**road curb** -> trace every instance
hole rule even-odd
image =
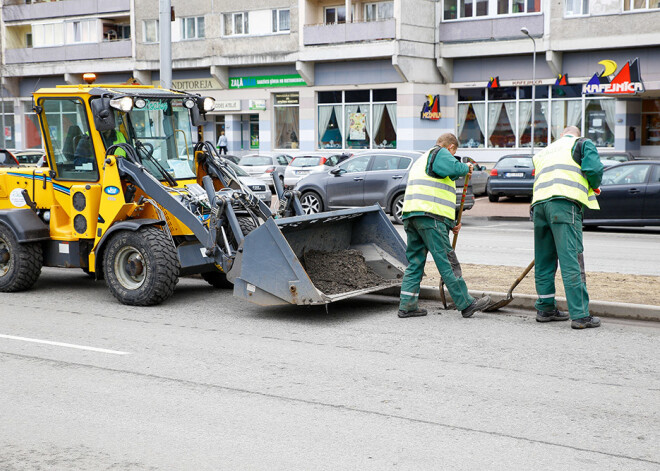
[[[627,319],[660,322],[660,306],[645,305],[626,303],[621,303],[602,301],[595,301],[591,300],[589,304],[590,314],[610,318]],[[514,292],[512,301],[508,305],[509,307],[530,310],[535,314],[535,309],[534,304],[537,298],[537,295],[517,294]],[[419,299],[434,300],[441,300],[439,288],[430,286],[421,286]],[[470,295],[474,297],[480,297],[488,294],[495,303],[506,298],[506,293],[474,290],[469,290]],[[390,296],[399,296],[400,288],[390,288],[379,293]],[[559,310],[566,310],[567,307],[565,298],[556,297]],[[452,300],[447,292],[447,301]]]

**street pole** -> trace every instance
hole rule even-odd
[[[535,82],[536,60],[536,46],[534,38],[530,34],[527,27],[521,28],[521,32],[527,36],[532,40],[533,44],[533,58],[532,81],[532,102],[531,125],[531,155],[534,156],[534,149],[535,127]]]
[[[172,55],[171,32],[171,0],[159,0],[159,21],[160,43],[160,82],[162,87],[169,89],[172,87]]]

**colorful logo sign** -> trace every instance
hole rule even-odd
[[[104,189],[104,190],[106,194],[111,195],[117,195],[120,191],[118,187],[113,186],[109,186]]]
[[[627,95],[641,93],[645,91],[640,75],[638,58],[627,62],[615,76],[611,80],[609,76],[613,75],[617,68],[616,62],[609,60],[604,60],[598,63],[604,67],[603,73],[598,74],[594,74],[590,81],[583,87],[583,94]]]
[[[427,101],[424,103],[420,118],[427,120],[440,120],[441,116],[439,101],[439,95],[427,95]]]
[[[290,74],[286,75],[259,76],[247,77],[229,77],[229,89],[263,88],[296,86],[307,86],[303,78],[298,74]]]
[[[488,83],[487,88],[498,88],[500,87],[500,83],[499,76],[495,77],[490,77],[490,79]]]
[[[569,84],[568,79],[568,75],[566,74],[559,74],[557,79],[554,85],[557,86],[568,86]]]

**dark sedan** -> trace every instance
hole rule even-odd
[[[586,209],[584,214],[583,223],[585,227],[593,227],[601,225],[614,226],[631,226],[660,225],[660,161],[636,161],[624,163],[605,169],[600,189],[602,193],[597,197],[601,210]]]
[[[488,180],[486,189],[488,196],[490,202],[497,202],[501,196],[522,196],[531,198],[533,192],[534,176],[534,167],[531,155],[507,155],[500,158],[491,171]]]
[[[366,206],[377,204],[384,208],[385,212],[392,215],[397,223],[401,223],[403,200],[409,172],[412,163],[422,155],[417,152],[393,151],[371,151],[354,156],[331,170],[309,175],[300,181],[295,188],[301,192],[301,203],[306,214],[351,207]],[[474,196],[469,186],[464,209],[470,209],[474,204]],[[457,193],[457,204],[460,203],[464,179],[456,181]]]

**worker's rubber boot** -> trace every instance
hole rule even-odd
[[[474,300],[471,305],[461,311],[463,317],[468,318],[472,316],[475,312],[483,310],[491,304],[491,299],[487,294],[481,298]]]
[[[600,326],[601,324],[600,318],[593,316],[589,316],[581,318],[572,320],[571,327],[575,329],[596,328]]]
[[[398,317],[400,318],[417,317],[426,316],[427,314],[427,310],[418,308],[418,309],[411,311],[398,310]]]
[[[556,309],[553,311],[545,311],[537,310],[536,321],[539,322],[564,321],[569,319],[568,313],[564,313]]]

